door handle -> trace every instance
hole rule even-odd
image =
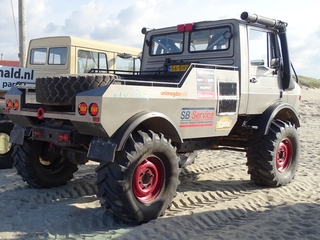
[[[256,83],[258,81],[254,78],[252,78],[251,80],[250,78],[250,83]]]

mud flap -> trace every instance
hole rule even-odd
[[[95,137],[91,142],[89,148],[88,153],[87,155],[88,159],[95,160],[99,161],[112,162],[114,161],[115,153],[117,146],[116,144],[109,141],[107,140],[109,139],[99,138]]]
[[[26,136],[30,136],[31,130],[31,128],[27,127],[22,127],[18,125],[15,125],[11,131],[10,135],[10,139],[9,142],[12,143],[16,144],[23,145],[25,135]]]

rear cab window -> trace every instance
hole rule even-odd
[[[183,48],[184,44],[183,45],[184,34],[182,33],[171,33],[173,34],[168,34],[152,36],[151,41],[150,55],[153,56],[171,54],[178,54],[183,52]]]
[[[141,66],[141,70],[146,73],[152,71],[159,71],[181,73],[186,71],[189,67],[191,63],[207,64],[234,65],[233,39],[234,25],[229,23],[226,24],[222,22],[219,24],[208,22],[201,22],[196,24],[185,24],[177,25],[177,27],[170,27],[166,29],[157,29],[147,32],[145,40],[145,46],[143,46],[149,50],[143,52],[143,65]]]
[[[184,33],[181,32],[177,33],[171,33],[159,35],[155,35],[151,36],[150,43],[150,48],[149,55],[152,56],[179,54],[184,53],[184,46],[188,46],[188,52],[192,54],[193,53],[203,52],[222,51],[229,49],[232,36],[230,27],[226,26],[227,27],[219,27],[202,29],[196,30],[189,32],[189,38],[187,38],[188,43],[185,43]]]
[[[190,33],[189,46],[189,52],[194,53],[192,52],[196,52],[209,51],[207,52],[215,51],[226,50],[229,48],[230,44],[231,32],[229,27],[224,27],[220,28],[215,28],[200,30],[196,30]]]

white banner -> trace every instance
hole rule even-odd
[[[34,69],[16,67],[0,66],[0,90],[8,90],[13,86],[17,84],[17,83],[23,86],[27,85],[27,83],[33,83],[34,81]]]

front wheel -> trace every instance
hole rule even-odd
[[[133,133],[128,140],[123,151],[117,152],[113,163],[103,163],[96,169],[98,176],[97,184],[98,188],[98,195],[101,199],[102,204],[111,214],[125,222],[137,224],[149,221],[163,215],[176,193],[176,189],[179,182],[178,177],[179,173],[179,169],[178,165],[179,159],[174,148],[171,144],[170,140],[167,140],[162,134],[158,134],[151,132],[138,131]]]
[[[258,139],[258,141],[254,140],[252,144],[248,149],[247,154],[247,160],[248,172],[251,176],[251,180],[260,185],[277,186],[281,186],[290,183],[295,176],[298,167],[300,152],[300,146],[299,139],[296,128],[289,122],[285,122],[280,120],[274,120],[271,124],[268,134]]]
[[[45,142],[25,140],[23,145],[14,145],[13,157],[14,161],[14,165],[17,170],[17,174],[21,176],[24,181],[28,183],[31,187],[38,188],[48,188],[55,187],[66,184],[68,180],[69,180],[73,177],[73,173],[77,171],[77,165],[71,162],[67,159],[59,155],[53,144]]]

